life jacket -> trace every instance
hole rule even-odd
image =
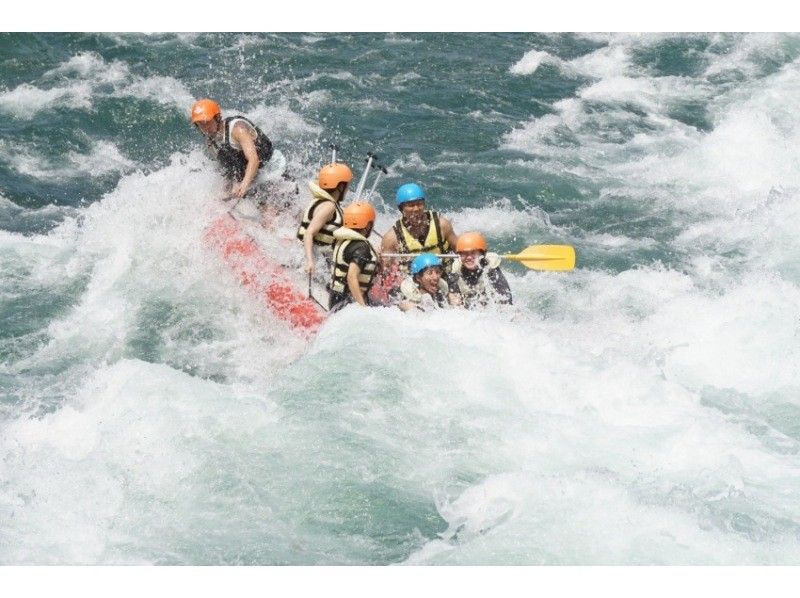
[[[470,284],[466,281],[461,273],[462,267],[462,263],[460,258],[455,259],[452,266],[451,272],[456,280],[458,289],[466,305],[480,299],[486,300],[493,287],[488,282],[487,276],[489,271],[498,268],[501,262],[501,258],[498,254],[491,252],[487,252],[483,258],[487,262],[485,266],[482,266],[482,270],[475,283]]]
[[[254,142],[260,163],[259,170],[272,156],[273,150],[272,143],[263,131],[248,119],[242,116],[232,116],[224,119],[223,128],[223,141],[219,144],[212,140],[211,144],[216,151],[216,157],[222,167],[223,173],[226,178],[238,181],[243,180],[247,165],[247,159],[239,144],[231,136],[232,129],[238,122],[243,121],[257,133]]]
[[[447,296],[449,292],[449,288],[446,281],[442,278],[439,280],[437,293],[435,297],[431,296],[427,293],[423,293],[419,288],[416,282],[409,276],[404,279],[400,286],[400,291],[403,299],[413,303],[422,309],[422,304],[425,296],[429,297],[433,306],[439,308],[444,307],[447,303]]]
[[[339,202],[334,199],[329,193],[321,188],[311,180],[308,185],[314,199],[310,205],[306,208],[296,235],[299,240],[303,241],[316,209],[325,202],[332,202],[335,208],[333,219],[328,222],[314,235],[313,240],[314,245],[323,246],[333,246],[335,242],[334,232],[342,226],[343,222],[343,212]]]
[[[347,276],[350,264],[344,258],[345,249],[353,242],[365,242],[370,249],[371,259],[362,269],[358,277],[358,282],[362,292],[366,295],[371,287],[377,271],[379,259],[378,254],[369,242],[367,238],[353,230],[342,226],[333,233],[335,240],[332,261],[332,279],[329,288],[332,292],[342,294],[349,294]]]
[[[410,233],[403,223],[402,218],[397,220],[393,228],[398,242],[401,253],[409,253],[413,254],[426,252],[435,253],[448,253],[450,248],[449,244],[442,234],[438,213],[428,209],[429,227],[423,243],[422,243]]]

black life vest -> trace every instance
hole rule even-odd
[[[349,294],[347,282],[347,276],[350,264],[344,258],[344,251],[350,244],[359,242],[366,243],[369,248],[371,257],[358,276],[358,282],[362,292],[366,295],[373,283],[378,268],[378,255],[367,239],[362,235],[350,229],[343,227],[334,232],[335,241],[332,264],[332,279],[328,290],[340,294]]]
[[[263,131],[248,119],[242,116],[233,116],[224,119],[223,126],[223,140],[219,145],[212,140],[211,144],[216,151],[216,157],[222,167],[223,175],[227,178],[238,182],[243,180],[247,165],[247,160],[243,151],[231,145],[231,132],[237,121],[243,121],[255,130],[256,136],[254,142],[260,163],[259,169],[272,157],[273,149],[272,143]]]
[[[343,225],[343,212],[341,206],[324,190],[311,181],[309,184],[314,200],[306,209],[302,217],[296,236],[298,240],[303,241],[307,230],[317,208],[325,202],[329,202],[333,203],[335,210],[332,220],[328,221],[314,236],[313,241],[314,245],[333,247],[335,240],[333,233]]]

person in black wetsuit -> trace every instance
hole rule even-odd
[[[512,296],[510,287],[500,267],[501,257],[495,253],[487,252],[487,244],[485,238],[479,232],[467,232],[458,237],[456,244],[456,252],[460,257],[454,261],[448,280],[451,303],[462,305],[468,309],[485,306],[491,304],[512,304]]]
[[[191,121],[206,138],[206,143],[220,164],[224,176],[230,185],[230,197],[241,198],[253,193],[255,181],[260,169],[269,161],[273,153],[272,143],[259,127],[243,116],[232,116],[223,119],[219,103],[210,99],[201,99],[194,104],[191,111]]]
[[[335,240],[332,259],[332,278],[329,287],[329,304],[331,313],[337,311],[349,304],[355,302],[363,306],[369,305],[368,294],[378,268],[379,257],[377,253],[368,240],[372,230],[376,216],[374,208],[367,202],[354,202],[343,210],[343,226],[332,233]]]

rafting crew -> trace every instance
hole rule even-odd
[[[332,233],[334,240],[332,262],[331,281],[329,285],[329,310],[334,313],[347,305],[354,302],[364,306],[368,305],[368,293],[372,285],[379,266],[378,254],[368,240],[375,222],[376,213],[371,204],[364,202],[354,202],[343,210],[343,226]]]
[[[318,247],[326,257],[330,257],[335,243],[334,232],[344,224],[342,204],[353,176],[351,169],[344,163],[336,162],[324,166],[319,172],[317,182],[309,181],[309,187],[313,199],[304,212],[297,233],[297,238],[303,243],[305,258],[304,271],[308,274],[314,274],[315,268],[314,247]]]
[[[454,260],[448,279],[448,284],[450,291],[449,301],[456,305],[462,305],[468,309],[479,307],[485,307],[490,304],[512,304],[512,296],[510,287],[500,267],[501,259],[497,253],[487,251],[487,242],[480,232],[468,232],[459,236],[454,249],[459,257]]]
[[[244,116],[238,115],[223,118],[219,104],[214,99],[199,99],[191,108],[191,121],[205,138],[206,145],[221,166],[222,173],[229,186],[228,192],[233,199],[256,195],[257,191],[255,185],[259,172],[272,157],[273,153],[272,143],[263,131]]]

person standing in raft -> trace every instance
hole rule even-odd
[[[353,176],[351,169],[345,163],[333,163],[325,166],[320,170],[317,182],[309,181],[309,187],[313,199],[303,214],[301,222],[297,232],[297,238],[304,244],[305,260],[304,269],[306,273],[311,274],[315,273],[314,246],[320,247],[329,257],[335,244],[334,232],[343,225],[343,214],[341,205]]]
[[[333,234],[335,241],[333,252],[332,279],[329,288],[329,304],[331,314],[354,302],[364,306],[369,305],[367,297],[377,271],[379,262],[377,253],[368,240],[372,230],[376,216],[375,210],[369,203],[356,202],[347,206],[343,211],[344,226],[336,230]]]
[[[448,253],[457,241],[457,236],[449,220],[441,216],[437,212],[425,209],[426,198],[422,187],[415,183],[406,183],[398,188],[396,195],[396,204],[401,213],[401,218],[384,234],[381,246],[381,254],[394,253],[417,254],[426,252],[437,253]],[[407,265],[403,271],[408,270]]]
[[[245,117],[239,115],[223,118],[219,104],[212,99],[200,99],[191,108],[191,121],[204,136],[207,146],[212,152],[221,166],[223,174],[229,184],[229,193],[232,198],[241,198],[255,194],[254,186],[259,171],[272,156],[273,150],[271,141],[258,127]]]
[[[441,259],[436,255],[429,253],[422,253],[413,260],[410,270],[412,274],[405,278],[400,286],[400,298],[398,306],[402,311],[408,311],[414,309],[418,309],[422,311],[448,307],[449,287],[442,277],[443,267]]]
[[[501,258],[497,253],[487,252],[487,244],[485,238],[479,232],[468,232],[459,236],[456,245],[456,252],[459,256],[454,262],[448,280],[450,291],[450,302],[456,305],[462,305],[468,309],[485,306],[491,303],[502,304],[512,304],[512,295],[508,283],[500,267]]]

